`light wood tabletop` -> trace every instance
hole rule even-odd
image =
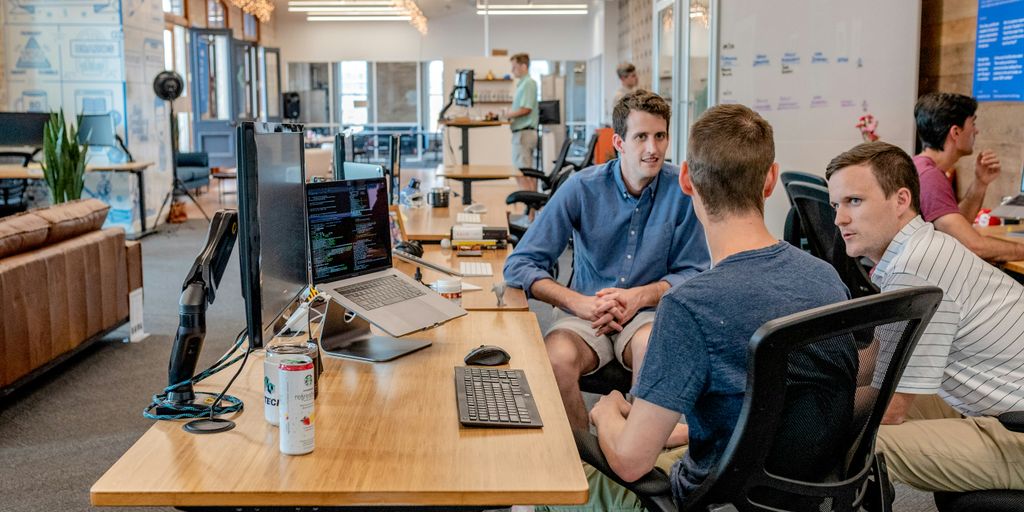
[[[437,167],[435,174],[440,177],[457,180],[489,180],[513,178],[523,175],[516,167],[509,165],[487,165],[477,164],[455,165],[446,166],[442,164]]]
[[[495,294],[491,290],[495,283],[504,281],[502,270],[506,259],[511,252],[511,248],[482,251],[482,257],[461,257],[452,249],[442,249],[438,244],[425,245],[422,259],[458,271],[462,261],[490,263],[494,276],[462,277],[462,282],[473,284],[482,288],[478,291],[462,291],[462,307],[468,311],[481,310],[528,310],[529,305],[523,289],[507,287],[503,297],[505,305],[498,308]],[[429,283],[437,279],[449,278],[448,275],[421,265],[423,282]],[[394,258],[394,267],[412,276],[418,265]]]
[[[27,166],[23,166],[14,164],[0,164],[0,178],[7,179],[43,179],[43,171],[41,165],[37,163],[32,163]],[[87,172],[139,172],[153,165],[153,162],[132,162],[112,164],[89,164],[85,167]]]
[[[433,340],[433,346],[390,362],[372,364],[326,357],[315,411],[316,447],[311,454],[290,457],[279,452],[277,428],[264,421],[262,390],[263,368],[261,352],[254,353],[229,393],[245,401],[246,410],[235,417],[236,429],[215,435],[195,435],[184,432],[180,421],[156,422],[91,488],[91,502],[95,506],[428,505],[577,504],[587,501],[587,484],[534,314],[526,312],[476,312],[408,338]],[[511,354],[510,367],[524,370],[545,427],[539,429],[488,429],[460,427],[457,416],[453,367],[462,365],[466,352],[481,344],[499,344]],[[212,392],[234,372],[224,371],[197,387]]]
[[[450,237],[451,227],[456,223],[458,216],[465,208],[455,196],[451,195],[448,208],[434,208],[428,205],[420,208],[401,207],[406,234],[410,240],[429,241],[438,241]],[[481,220],[487,226],[508,228],[507,212],[509,208],[505,203],[506,196],[519,189],[510,179],[507,183],[497,181],[480,184],[475,190],[476,202],[485,206],[487,211],[481,214]],[[435,175],[433,169],[402,170],[402,181],[407,182],[409,177],[418,177],[421,182],[420,190],[428,193],[431,187],[442,186],[443,178]]]
[[[504,120],[492,121],[475,120],[465,119],[453,119],[451,120],[441,120],[439,124],[460,128],[488,127],[506,125],[510,124],[510,121],[502,121]]]
[[[1024,243],[1024,225],[1019,224],[1015,225],[1005,225],[995,226],[975,227],[982,235],[989,236],[1011,242],[1018,243]],[[1011,261],[1003,264],[1002,268],[1009,271],[1024,275],[1024,261]]]

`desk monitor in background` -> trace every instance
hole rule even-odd
[[[473,107],[474,89],[474,70],[470,69],[462,69],[456,71],[454,87],[454,103],[460,106],[469,107]]]
[[[135,160],[116,131],[113,116],[109,113],[105,114],[82,115],[79,120],[77,135],[80,144],[88,144],[91,148],[92,146],[115,147],[121,149],[125,154],[130,162]]]
[[[0,146],[29,146],[35,148],[42,148],[44,135],[43,134],[45,125],[49,121],[50,115],[46,113],[0,112]]]
[[[239,207],[239,247],[243,297],[245,301],[246,321],[252,347],[260,347],[274,335],[298,306],[309,282],[305,199],[302,125],[253,122],[244,122],[239,126],[237,140]]]
[[[393,133],[390,137],[390,165],[389,174],[390,178],[389,183],[389,204],[396,205],[400,203],[401,173],[401,158],[400,135]]]
[[[335,180],[353,179],[362,179],[355,177],[347,177],[346,168],[354,163],[354,133],[349,129],[335,135],[334,141],[333,166],[334,176]]]
[[[541,101],[538,103],[539,125],[556,125],[561,124],[560,105],[560,100],[548,100],[546,101]]]

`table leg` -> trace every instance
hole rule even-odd
[[[469,165],[469,127],[461,126],[462,136],[462,143],[461,148],[462,152],[461,159],[461,165]]]
[[[468,205],[472,204],[472,197],[471,192],[472,180],[468,179],[464,179],[462,182],[462,202],[464,205]]]
[[[140,210],[140,221],[141,233],[145,234],[147,230],[146,223],[146,207],[145,198],[144,175],[143,170],[140,170],[135,173],[137,177],[137,182],[139,190],[139,198],[138,202]]]

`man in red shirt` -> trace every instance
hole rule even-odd
[[[951,169],[962,157],[973,154],[975,137],[978,133],[976,112],[977,101],[960,93],[927,93],[920,97],[915,107],[917,130],[923,149],[913,160],[920,178],[921,213],[925,221],[932,222],[937,230],[952,236],[981,258],[992,261],[1012,261],[1024,259],[1024,244],[1018,244],[980,235],[971,225],[982,205],[988,186],[1000,173],[1000,162],[992,150],[983,151],[977,155],[975,163],[975,179],[958,203],[945,170]]]

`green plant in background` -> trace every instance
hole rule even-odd
[[[79,145],[76,125],[66,124],[64,115],[61,111],[52,114],[44,129],[44,160],[42,164],[45,182],[50,191],[53,204],[80,199],[83,188],[88,145]],[[80,115],[78,121],[79,125],[81,121]]]

